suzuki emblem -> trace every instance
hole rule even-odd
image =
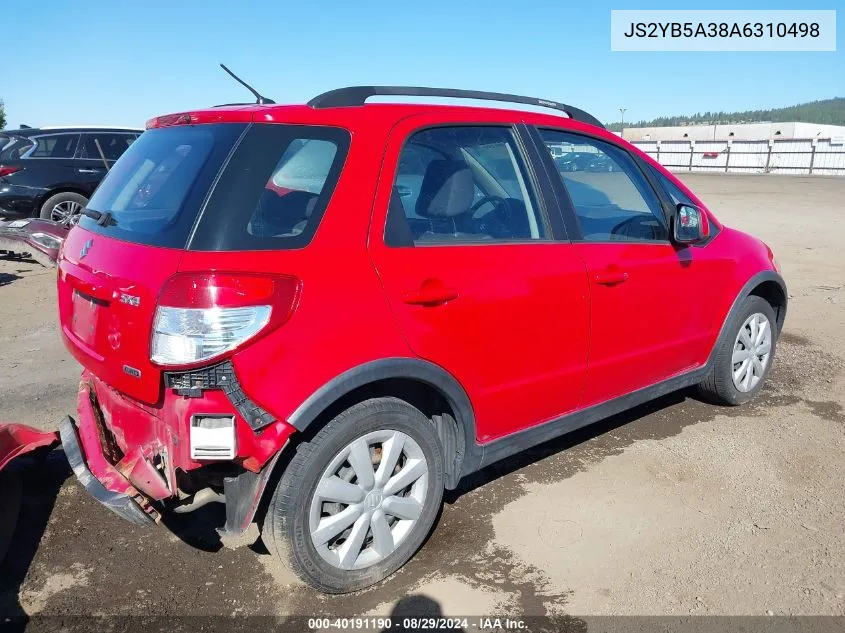
[[[88,239],[84,244],[79,254],[79,259],[84,258],[88,253],[93,244],[93,239]]]

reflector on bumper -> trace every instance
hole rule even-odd
[[[196,415],[191,418],[190,437],[190,455],[193,460],[229,460],[234,459],[236,452],[236,446],[235,421],[232,415]]]

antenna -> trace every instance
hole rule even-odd
[[[256,98],[256,104],[275,104],[275,101],[272,100],[263,96],[248,84],[236,75],[227,67],[224,64],[220,63],[221,68],[237,81],[249,90]]]

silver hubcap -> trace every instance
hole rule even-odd
[[[753,389],[760,381],[770,360],[772,339],[771,326],[766,316],[760,313],[755,313],[746,319],[739,331],[734,344],[732,359],[732,376],[735,387],[742,392],[747,392]]]
[[[77,223],[83,208],[81,204],[71,201],[64,201],[55,205],[52,210],[50,219],[65,226],[72,226]]]
[[[322,473],[310,505],[309,529],[312,542],[321,557],[336,568],[347,570],[365,568],[381,561],[393,552],[409,535],[423,511],[428,485],[428,469],[426,459],[419,445],[409,435],[393,430],[379,430],[356,439],[337,454]]]

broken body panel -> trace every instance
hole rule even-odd
[[[68,228],[50,220],[36,219],[25,219],[6,222],[0,220],[0,253],[6,251],[11,254],[30,257],[39,263],[47,267],[55,266],[59,251],[69,232]]]

